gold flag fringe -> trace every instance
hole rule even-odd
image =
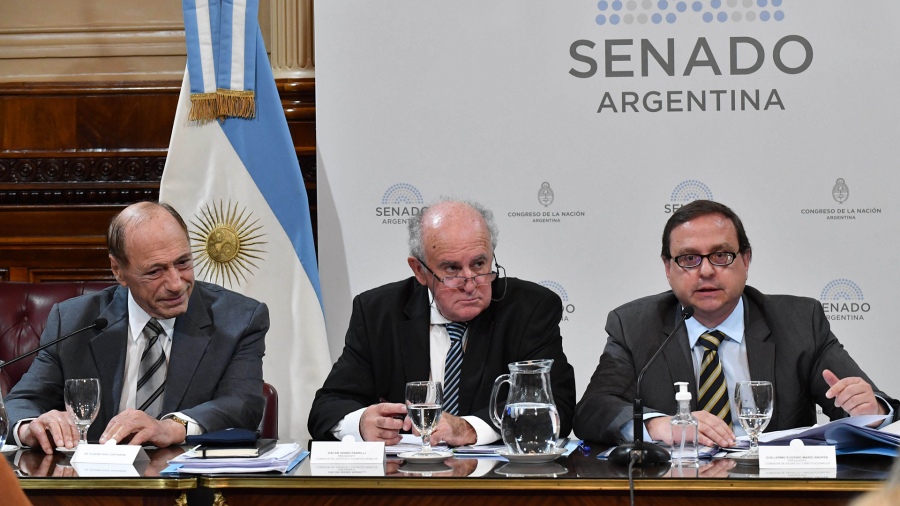
[[[191,104],[191,109],[189,115],[189,120],[194,121],[199,121],[204,122],[214,120],[217,116],[217,93],[197,93],[190,96]]]
[[[217,89],[217,117],[222,118],[233,117],[249,119],[255,117],[255,102],[254,91],[250,90],[237,90]]]

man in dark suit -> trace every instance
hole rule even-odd
[[[407,381],[444,380],[445,360],[451,345],[445,323],[466,321],[457,416],[444,412],[431,440],[455,445],[492,443],[500,437],[491,424],[487,409],[494,379],[507,372],[510,362],[537,359],[554,359],[551,374],[552,391],[561,421],[560,434],[569,434],[574,403],[574,373],[563,352],[559,326],[563,308],[558,295],[540,285],[513,278],[499,277],[492,269],[497,232],[490,212],[475,203],[444,201],[426,208],[410,224],[410,255],[407,261],[415,276],[362,293],[355,298],[344,349],[314,401],[307,426],[314,439],[330,439],[347,435],[393,444],[400,441],[399,431],[411,428],[406,413],[404,389]]]
[[[651,439],[670,441],[670,417],[676,410],[674,382],[688,382],[692,393],[692,406],[699,423],[701,445],[731,446],[734,442],[733,427],[724,422],[726,414],[739,427],[737,412],[733,406],[735,385],[738,381],[763,380],[772,381],[775,391],[774,415],[766,430],[779,430],[815,424],[817,403],[831,419],[852,415],[893,413],[897,403],[882,392],[873,391],[872,382],[847,353],[831,331],[820,303],[814,299],[780,295],[765,295],[746,285],[751,257],[750,244],[740,219],[729,207],[701,199],[680,208],[669,218],[663,233],[662,258],[671,291],[630,302],[610,312],[607,323],[608,340],[598,366],[576,410],[574,433],[580,438],[617,445],[632,439],[632,414],[637,376],[679,321],[683,307],[694,307],[694,313],[644,375],[641,387],[646,431]],[[705,332],[718,330],[725,336],[715,353],[724,375],[722,410],[714,409],[716,414],[700,409],[697,384],[703,362],[712,357],[698,340]]]
[[[104,329],[83,331],[40,353],[27,373],[8,395],[6,402],[11,421],[10,440],[28,446],[40,446],[49,454],[56,446],[74,447],[79,436],[72,418],[64,411],[63,386],[69,378],[100,378],[101,398],[99,413],[88,433],[89,440],[148,443],[161,447],[182,443],[187,435],[233,427],[256,429],[262,416],[262,361],[269,322],[266,305],[220,287],[194,280],[192,255],[186,226],[176,211],[169,206],[145,201],[125,208],[111,223],[108,240],[112,272],[121,285],[63,302],[52,309],[40,342],[44,343],[90,325],[99,317],[109,322]],[[142,357],[151,345],[162,350],[155,363],[157,369],[143,370]],[[148,394],[138,385],[152,385]],[[155,329],[156,339],[144,335]]]

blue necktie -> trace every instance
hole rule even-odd
[[[448,351],[445,361],[444,377],[443,400],[443,411],[455,415],[458,413],[459,396],[459,389],[461,373],[461,366],[463,358],[462,339],[467,327],[467,323],[460,323],[452,322],[445,325],[451,340],[451,345]]]

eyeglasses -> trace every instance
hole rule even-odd
[[[711,265],[716,266],[724,267],[732,264],[736,257],[736,253],[720,251],[705,255],[693,254],[687,254],[674,257],[674,261],[681,267],[686,269],[693,268],[700,266],[704,258],[708,259]]]
[[[470,279],[477,285],[484,285],[492,283],[498,277],[498,272],[492,271],[488,273],[476,275],[471,277],[457,276],[449,276],[442,278],[429,268],[425,262],[420,259],[417,259],[420,263],[435,279],[443,284],[448,288],[457,289],[464,287]]]

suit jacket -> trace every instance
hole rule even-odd
[[[822,376],[823,369],[829,369],[839,377],[858,376],[873,384],[832,333],[820,303],[814,299],[782,295],[764,295],[748,285],[744,290],[745,335],[750,375],[753,380],[772,381],[775,392],[775,405],[772,419],[765,431],[781,430],[816,424],[816,403],[832,419],[846,417],[846,413],[825,396],[828,386]],[[619,429],[632,417],[637,375],[676,325],[681,305],[671,291],[633,301],[614,310],[609,314],[606,329],[608,336],[606,346],[584,395],[577,405],[574,430],[579,438],[617,445],[626,440]],[[692,410],[696,410],[697,387],[686,329],[682,326],[657,360],[643,376],[641,394],[645,412],[658,412],[673,415],[677,409],[674,382],[688,382],[692,393]],[[898,404],[876,388],[876,392],[898,410]]]
[[[316,439],[333,439],[330,429],[350,412],[381,402],[404,403],[406,382],[428,380],[430,375],[430,311],[428,290],[412,278],[386,285],[360,294],[354,299],[352,313],[343,351],[313,402],[308,423],[309,433]],[[500,375],[508,373],[508,363],[531,359],[552,359],[551,388],[561,421],[561,436],[570,433],[575,400],[574,372],[563,351],[559,325],[562,314],[562,302],[555,293],[537,284],[513,278],[504,278],[494,281],[493,294],[497,298],[508,282],[504,298],[491,304],[469,323],[461,374],[459,414],[477,416],[491,424],[488,412],[490,395],[494,381]]]
[[[186,313],[176,317],[161,414],[179,411],[192,418],[208,432],[236,426],[256,430],[262,416],[264,402],[262,395],[262,360],[265,350],[265,335],[269,326],[268,309],[264,304],[212,284],[196,281]],[[127,314],[127,288],[117,286],[59,303],[52,308],[41,340],[43,344],[91,324],[99,317],[109,321],[105,329],[82,332],[40,352],[28,371],[9,393],[5,403],[10,417],[10,437],[15,423],[24,418],[33,418],[50,410],[65,410],[63,387],[66,379],[98,377],[101,385],[101,403],[98,416],[89,429],[88,439],[97,440],[112,417],[118,413],[123,386],[128,325]]]

